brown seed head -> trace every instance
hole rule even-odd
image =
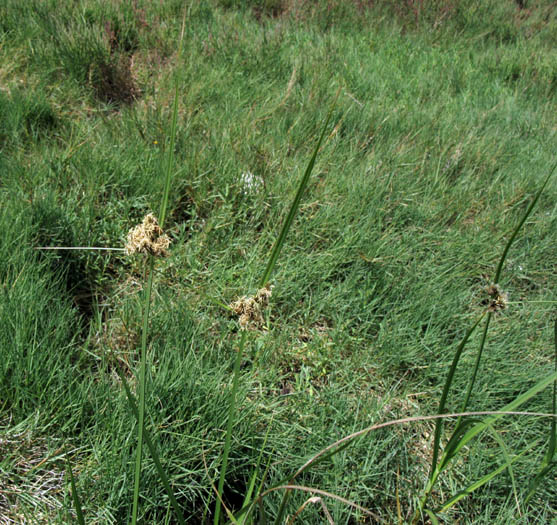
[[[168,256],[167,250],[170,244],[170,239],[161,229],[155,216],[150,213],[143,219],[142,223],[138,225],[130,230],[127,237],[126,254],[130,255],[136,253],[145,253],[157,256]]]
[[[262,328],[264,324],[263,312],[264,308],[268,306],[272,292],[270,284],[266,286],[258,291],[254,297],[243,297],[234,302],[229,305],[232,309],[239,317],[238,321],[242,329],[257,330]]]
[[[488,305],[488,311],[496,313],[506,309],[508,300],[508,294],[502,291],[497,284],[492,284],[487,286],[485,290],[489,298],[483,302]]]

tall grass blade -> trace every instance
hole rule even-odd
[[[177,502],[170,484],[170,482],[162,466],[158,453],[151,440],[148,432],[144,430],[144,439],[152,458],[164,488],[169,498],[170,503],[175,513],[174,517],[180,525],[186,525],[180,508]],[[124,387],[130,409],[138,421],[139,418],[139,414],[137,406],[127,381],[121,370],[117,370],[118,373]]]
[[[337,100],[340,93],[340,88],[336,95],[331,108],[327,117],[320,136],[312,156],[307,166],[298,188],[296,195],[277,239],[272,250],[264,273],[259,283],[259,287],[264,286],[269,280],[288,233],[300,204],[301,199],[308,183],[315,164],[316,159],[327,130]]]
[[[530,215],[538,201],[542,193],[554,172],[557,167],[557,162],[550,171],[544,182],[540,188],[532,202],[530,204],[525,214],[518,225],[513,232],[506,245],[498,265],[497,268],[494,279],[494,284],[498,283],[500,278],[504,263],[511,246],[522,227]]]
[[[66,453],[66,467],[68,474],[70,478],[71,488],[71,494],[79,525],[85,525],[85,521],[82,509],[81,502],[77,490],[71,466]]]
[[[439,403],[438,414],[443,414],[446,410],[446,404],[448,396],[458,364],[465,346],[485,314],[478,318],[465,335],[458,347],[456,351],[448,374],[445,383]],[[434,435],[433,454],[432,458],[430,480],[437,464],[439,453],[440,441],[443,423],[443,419],[438,419],[436,423]]]
[[[274,525],[280,525],[283,521],[284,515],[286,511],[286,506],[288,502],[290,495],[290,489],[286,489],[279,508],[279,511],[274,522]]]
[[[259,495],[263,492],[263,487],[267,479],[271,464],[272,460],[272,453],[269,457],[265,471],[262,477],[258,488],[256,492],[255,498],[259,503],[260,514],[259,521],[266,523],[266,516],[264,513],[263,503],[262,500],[258,499]],[[236,515],[237,518],[239,518],[245,514],[244,523],[252,523],[249,521],[251,514],[255,509],[255,505],[251,504],[251,497],[250,501],[245,504]]]
[[[536,445],[536,443],[530,445],[518,455],[513,458],[509,458],[501,465],[480,479],[460,491],[448,500],[438,508],[437,507],[436,512],[441,513],[445,512],[453,506],[459,501],[473,493],[473,492],[493,479],[499,474],[510,467],[510,465],[519,459]]]
[[[538,474],[535,476],[530,485],[525,499],[525,503],[528,503],[536,491],[542,480],[548,475],[551,470],[557,466],[556,456],[557,448],[557,381],[555,381],[553,387],[552,410],[555,417],[551,420],[549,435],[549,440],[548,449],[541,464]],[[557,318],[554,322],[554,342],[555,354],[554,358],[555,364],[555,370],[557,373]]]
[[[499,419],[508,413],[514,411],[520,406],[528,401],[551,383],[557,380],[557,371],[546,378],[540,381],[529,390],[515,399],[504,407],[499,412],[492,415],[473,425],[470,429],[466,430],[470,423],[469,421],[463,423],[457,428],[438,464],[435,469],[431,474],[427,485],[423,495],[415,512],[412,522],[416,522],[420,514],[424,511],[427,500],[439,476],[447,467],[453,458],[473,439],[479,434],[491,426]],[[476,414],[473,412],[462,413],[458,418]]]
[[[486,320],[480,343],[476,357],[471,377],[468,385],[466,394],[465,398],[461,407],[461,412],[465,412],[467,410],[473,389],[479,368],[484,349],[491,320],[493,313],[488,311]],[[457,429],[460,424],[460,419],[457,423]]]

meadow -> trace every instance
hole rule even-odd
[[[0,9],[0,523],[252,523],[550,523],[557,518],[556,391],[557,175],[551,176],[557,152],[557,6],[550,0],[255,1],[225,0],[103,1],[3,0]],[[151,212],[170,241],[165,258],[125,252],[128,235]],[[338,440],[374,425],[414,416],[418,418],[367,432],[293,476],[308,460]],[[531,413],[436,420],[418,419],[442,413],[503,411]],[[255,318],[237,319],[246,297],[258,297]],[[432,470],[446,459],[446,466],[431,485]],[[273,490],[286,484],[306,488]]]

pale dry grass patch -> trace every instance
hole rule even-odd
[[[13,428],[0,434],[0,453],[4,463],[0,471],[0,525],[8,525],[34,523],[47,524],[54,523],[61,513],[65,512],[64,495],[66,484],[63,458],[65,453],[62,447],[54,451],[50,451],[46,438],[33,435],[32,431]]]

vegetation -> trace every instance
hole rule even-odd
[[[341,0],[290,2],[286,0],[161,2],[84,0],[74,3],[5,0],[0,7],[0,321],[0,523],[82,523],[174,523],[248,522],[263,515],[271,522],[336,523],[377,522],[546,523],[556,514],[556,418],[516,414],[434,419],[438,413],[513,411],[555,415],[555,272],[557,109],[557,7],[548,0],[347,2]],[[152,212],[171,241],[166,258],[124,252],[127,235]],[[259,318],[238,320],[249,297],[258,297]]]

